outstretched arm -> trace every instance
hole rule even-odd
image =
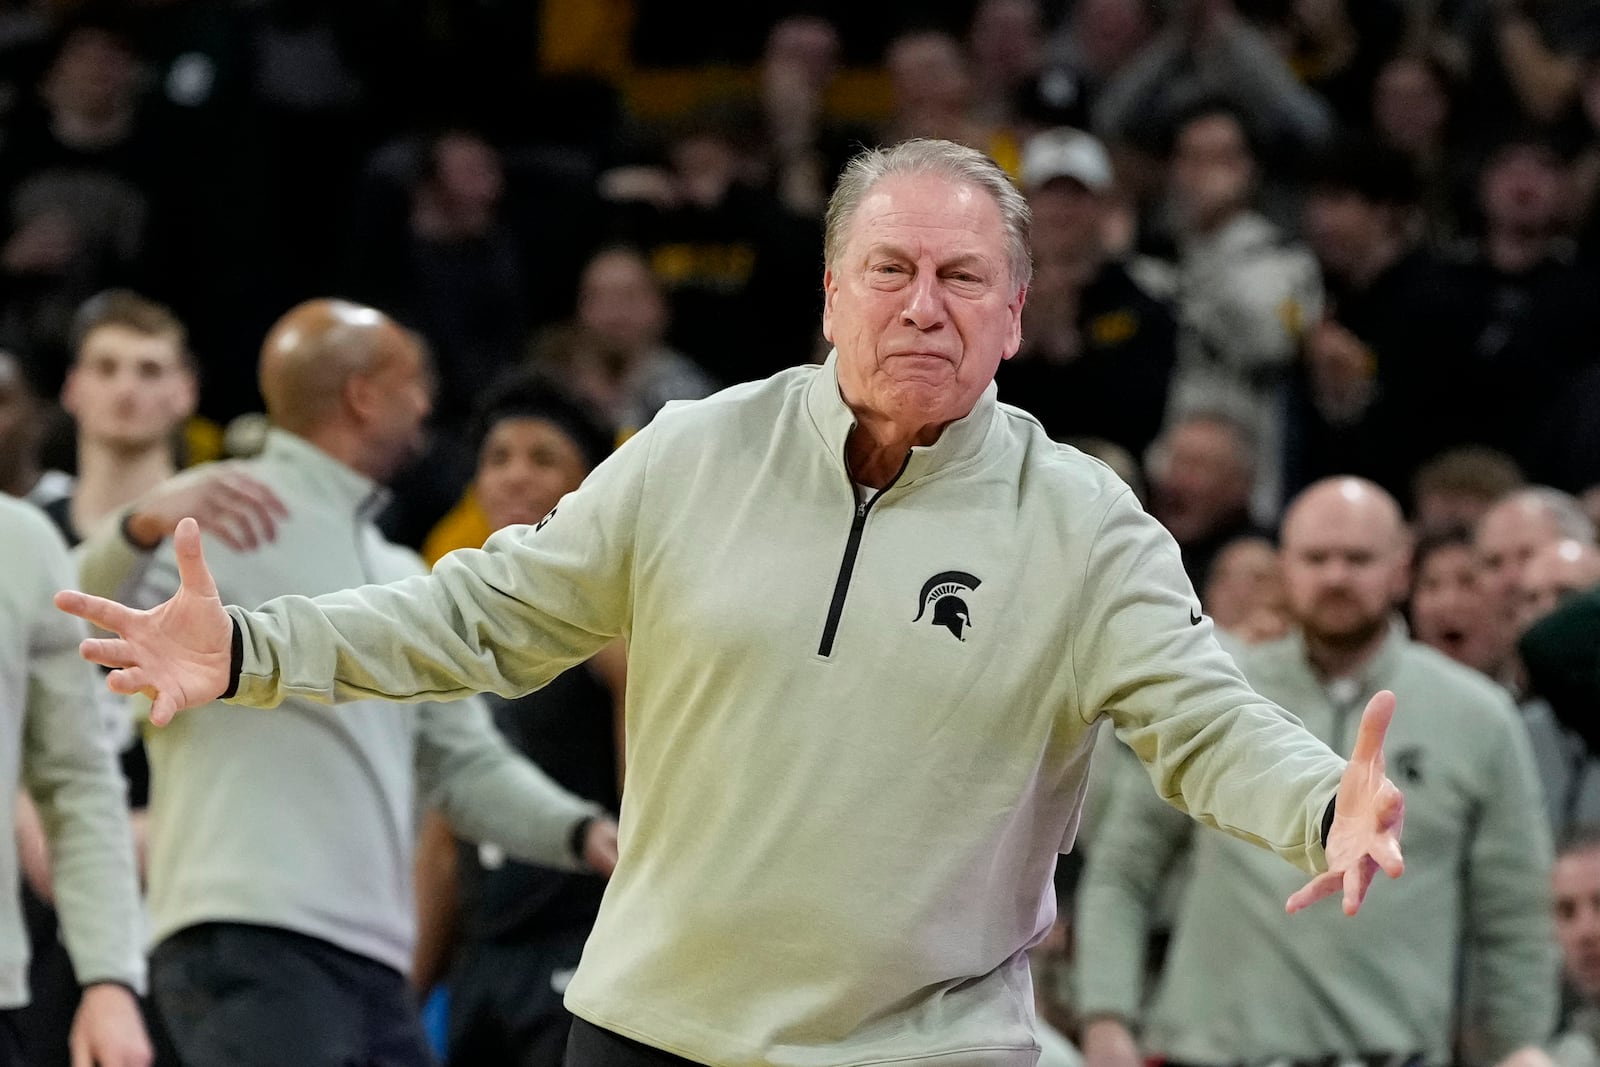
[[[1160,798],[1206,824],[1274,852],[1318,877],[1293,900],[1293,911],[1343,887],[1351,892],[1346,908],[1353,912],[1377,868],[1400,873],[1398,837],[1403,806],[1397,789],[1383,776],[1382,741],[1393,707],[1393,695],[1381,695],[1367,711],[1354,760],[1345,761],[1283,710],[1254,691],[1194,608],[1193,592],[1171,537],[1124,492],[1109,506],[1088,559],[1073,663],[1079,686],[1080,715],[1110,714],[1120,737],[1143,762]]]
[[[1382,746],[1387,729],[1395,711],[1396,701],[1393,692],[1381,691],[1373,697],[1364,711],[1352,755],[1341,780],[1325,848],[1329,867],[1289,898],[1286,910],[1293,913],[1342,890],[1344,913],[1354,915],[1359,909],[1378,869],[1395,879],[1403,873],[1404,863],[1399,843],[1405,806],[1401,792],[1386,776]]]
[[[431,573],[388,585],[371,585],[317,597],[283,596],[254,611],[223,607],[203,558],[196,522],[185,518],[173,533],[180,585],[171,599],[145,612],[73,591],[58,594],[57,605],[117,635],[85,641],[83,655],[113,669],[107,682],[116,693],[144,693],[152,699],[152,721],[162,725],[180,710],[222,698],[268,708],[292,696],[328,702],[347,699],[450,700],[486,690],[512,696],[537,688],[574,663],[586,659],[623,630],[629,611],[638,498],[650,436],[647,430],[629,441],[538,525],[503,529],[481,550],[463,550],[443,558]]]
[[[125,694],[143,693],[152,700],[151,720],[159,725],[167,723],[179,711],[215,700],[231,688],[234,628],[218,594],[216,584],[204,561],[198,523],[190,517],[177,524],[174,540],[180,579],[179,589],[170,600],[143,612],[104,598],[68,589],[55,594],[56,606],[116,636],[84,639],[80,651],[91,661],[112,669],[106,684],[115,692]]]

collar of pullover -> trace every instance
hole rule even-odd
[[[947,425],[933,444],[913,447],[905,468],[895,484],[903,487],[976,458],[995,423],[997,414],[996,387],[991,381],[966,416]],[[831,351],[819,371],[813,375],[807,390],[806,405],[812,420],[835,462],[843,469],[846,443],[857,422],[855,414],[843,399],[838,382],[838,354],[836,349]]]
[[[1359,693],[1359,702],[1363,704],[1378,690],[1392,687],[1400,666],[1403,652],[1410,639],[1407,628],[1397,620],[1391,620],[1388,632],[1378,650],[1351,680],[1357,683],[1355,691]],[[1295,652],[1296,662],[1305,664],[1307,671],[1311,670],[1309,656],[1306,651],[1303,632],[1297,629],[1291,638]]]
[[[342,463],[300,436],[277,428],[270,430],[261,454],[264,462],[290,467],[316,496],[347,502],[359,518],[366,521],[373,521],[388,500],[388,492],[368,477]]]

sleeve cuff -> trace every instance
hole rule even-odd
[[[136,999],[141,998],[144,994],[141,988],[124,978],[102,977],[97,977],[81,982],[79,988],[85,991],[94,986],[114,986],[125,990]]]
[[[585,815],[576,822],[570,832],[568,842],[569,853],[579,863],[580,867],[587,867],[584,854],[587,834],[589,829],[596,819],[596,815]]]
[[[134,514],[134,510],[130,509],[124,512],[119,524],[120,535],[127,546],[140,553],[149,553],[159,546],[159,542],[155,545],[149,545],[142,543],[136,539],[132,532],[131,523]]]
[[[219,699],[226,700],[236,695],[241,677],[244,652],[242,630],[237,619],[231,619],[232,629],[230,661],[230,677],[228,686]]]

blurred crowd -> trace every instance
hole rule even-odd
[[[1401,710],[1466,694],[1422,719],[1433,740],[1392,756],[1391,777],[1417,794],[1406,836],[1450,838],[1439,889],[1349,937],[1347,974],[1302,975],[1290,947],[1317,919],[1268,917],[1228,938],[1220,912],[1255,914],[1241,860],[1208,839],[1156,833],[1147,780],[1104,738],[1078,848],[1061,862],[1059,923],[1036,951],[1036,997],[1050,1062],[1134,1067],[1147,1056],[1202,1066],[1353,1061],[1337,1040],[1317,1046],[1324,1015],[1361,1035],[1364,1063],[1429,1067],[1550,1055],[1566,1067],[1600,1065],[1600,253],[1600,5],[1579,0],[980,0],[854,13],[844,5],[767,5],[747,47],[696,59],[749,62],[748,91],[715,82],[688,108],[642,115],[612,71],[539,70],[539,5],[179,0],[98,6],[0,0],[0,490],[39,505],[74,545],[194,467],[259,454],[289,404],[257,359],[270,326],[301,300],[336,296],[381,310],[407,329],[425,364],[429,418],[414,447],[396,451],[377,525],[429,563],[508,524],[533,522],[662,407],[826,357],[821,327],[824,214],[833,180],[856,146],[935,136],[982,148],[1009,171],[1033,208],[1033,267],[1020,352],[997,373],[998,396],[1118,472],[1175,538],[1202,605],[1257,686],[1288,678],[1347,633],[1393,632]],[[553,987],[598,903],[598,883],[505,878],[506,857],[460,843],[436,816],[423,838],[416,994],[460,994],[438,1041],[450,1064],[510,1062],[495,1044],[563,1017]],[[611,810],[619,803],[620,666],[596,660],[545,705],[495,719],[555,780]],[[75,984],[53,940],[48,847],[25,802],[16,822],[35,950],[32,1063],[64,1063]],[[1209,986],[1274,972],[1263,993],[1289,1039],[1261,1034]],[[131,716],[109,708],[136,821],[153,784]],[[1336,990],[1371,983],[1376,1001],[1447,1020],[1442,1047]],[[1429,976],[1383,974],[1363,940],[1414,937]],[[1338,508],[1305,493],[1331,476],[1354,476],[1392,502],[1392,516],[1364,489]],[[865,66],[884,89],[876,107],[841,106],[840,79]],[[569,736],[549,709],[577,704],[603,719],[599,735]],[[1340,725],[1352,700],[1332,684],[1308,690]],[[639,27],[661,24],[665,5],[638,3]],[[505,975],[532,966],[543,984],[531,993]],[[1535,824],[1498,826],[1528,800]],[[540,942],[531,956],[497,950],[520,938]]]

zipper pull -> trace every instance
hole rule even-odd
[[[856,511],[858,518],[864,518],[867,510],[867,502],[863,501],[858,503]]]

